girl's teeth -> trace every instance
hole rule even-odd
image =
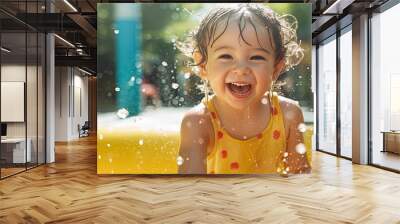
[[[239,83],[231,83],[237,86],[245,86],[249,84]]]

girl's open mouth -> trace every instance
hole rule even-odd
[[[244,98],[249,96],[251,92],[251,88],[252,88],[251,84],[240,82],[232,82],[230,83],[226,83],[227,88],[229,89],[233,96],[237,97],[238,98]]]

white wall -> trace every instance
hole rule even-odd
[[[39,158],[39,163],[44,163],[44,132],[44,102],[43,75],[41,67],[22,64],[3,64],[1,67],[1,82],[24,82],[26,85],[26,108],[25,106],[25,102],[22,108],[22,113],[26,113],[26,120],[22,122],[7,122],[7,137],[12,138],[24,138],[25,134],[29,140],[30,147],[32,152],[32,161],[36,163],[36,158]],[[2,107],[1,110],[13,110],[9,107]],[[38,149],[39,156],[36,155]]]
[[[70,141],[79,137],[78,128],[78,124],[83,125],[88,119],[88,78],[81,72],[78,69],[70,67],[56,67],[55,100],[55,124],[56,128],[55,137],[55,141]]]

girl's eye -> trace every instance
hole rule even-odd
[[[266,60],[265,57],[258,55],[254,55],[256,56],[253,56],[249,59],[252,60]]]
[[[231,55],[227,54],[223,54],[218,57],[220,59],[233,59],[233,57]]]

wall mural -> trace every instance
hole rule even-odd
[[[98,101],[97,174],[224,174],[277,173],[282,175],[310,172],[313,125],[313,95],[311,83],[311,4],[285,3],[263,4],[249,3],[245,4],[197,3],[98,3]]]

